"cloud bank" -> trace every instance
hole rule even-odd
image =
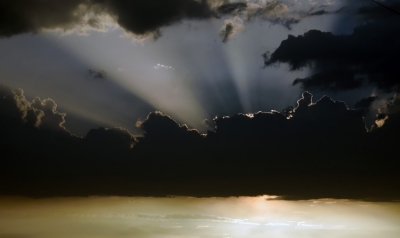
[[[225,196],[273,194],[297,198],[340,197],[355,198],[385,198],[399,195],[394,188],[400,181],[397,170],[399,161],[393,150],[396,146],[396,139],[399,132],[400,101],[397,94],[380,110],[374,126],[369,131],[363,120],[362,112],[350,109],[344,102],[335,101],[326,96],[314,101],[311,93],[305,91],[295,107],[281,113],[277,111],[219,117],[208,123],[213,129],[204,134],[179,123],[161,112],[150,113],[146,119],[136,123],[144,132],[142,137],[135,138],[123,128],[102,128],[90,130],[84,138],[72,135],[63,125],[66,115],[56,111],[56,103],[50,99],[42,100],[35,98],[31,103],[25,98],[21,89],[11,89],[1,84],[0,105],[0,151],[3,164],[1,168],[1,195],[54,196],[111,195],[142,195],[163,196],[171,194],[198,196]]]
[[[78,33],[84,33],[89,29],[105,31],[116,24],[123,28],[127,33],[142,37],[152,35],[155,39],[161,36],[161,28],[187,20],[199,20],[217,18],[221,18],[225,16],[233,16],[238,17],[243,21],[249,21],[257,19],[275,24],[280,24],[289,29],[295,24],[308,17],[332,13],[324,9],[299,13],[295,12],[291,13],[287,4],[279,1],[239,1],[201,0],[104,0],[75,0],[67,1],[37,0],[5,0],[0,3],[0,37],[9,37],[24,33],[37,33],[47,30],[78,31]]]

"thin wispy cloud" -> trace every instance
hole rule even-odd
[[[160,69],[165,69],[176,70],[171,66],[169,66],[161,64],[158,64],[152,67],[157,70]]]

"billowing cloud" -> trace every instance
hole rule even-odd
[[[36,127],[45,129],[61,131],[68,133],[70,133],[61,125],[65,122],[64,118],[66,114],[57,112],[56,110],[57,106],[54,101],[50,99],[40,100],[40,98],[35,98],[31,103],[25,98],[23,90],[19,89],[12,90],[12,89],[4,85],[0,85],[0,97],[2,101],[0,111],[1,111],[1,115],[5,121],[13,120],[12,124],[16,124],[21,125],[25,124]],[[3,125],[3,127],[7,128],[7,125]]]
[[[364,114],[368,112],[370,109],[372,105],[378,98],[378,97],[374,95],[372,96],[368,96],[370,97],[363,98],[357,102],[355,103],[354,107],[359,110]]]
[[[139,138],[139,143],[135,147],[135,151],[140,160],[145,163],[174,164],[178,162],[185,162],[194,161],[197,156],[192,154],[194,150],[200,150],[204,140],[204,137],[197,130],[189,129],[185,124],[181,125],[167,115],[160,112],[155,112],[149,114],[146,120],[137,122],[137,126],[139,126],[144,132],[143,138]]]
[[[225,43],[232,38],[233,35],[243,30],[244,29],[244,25],[242,19],[238,17],[233,17],[235,18],[232,18],[225,20],[223,27],[221,28],[220,35],[222,39],[222,42]]]
[[[332,91],[348,90],[362,87],[364,85],[373,85],[383,90],[389,91],[399,89],[399,84],[400,72],[396,64],[397,58],[400,52],[399,40],[400,36],[396,30],[400,25],[397,15],[393,14],[373,3],[359,8],[359,15],[370,20],[354,28],[353,32],[348,35],[335,35],[329,32],[324,32],[317,30],[311,30],[301,35],[297,36],[289,35],[287,39],[281,42],[280,46],[268,57],[264,57],[266,66],[282,63],[287,63],[291,70],[299,70],[306,67],[314,69],[314,74],[308,77],[295,79],[293,84],[298,85],[306,89],[318,89]],[[387,11],[382,14],[382,10]]]
[[[154,0],[147,1],[141,0],[128,1],[124,0],[111,1],[107,0],[88,0],[54,1],[49,0],[41,1],[35,0],[31,1],[19,0],[15,1],[11,0],[7,0],[0,3],[0,36],[8,37],[14,35],[29,32],[39,32],[48,29],[59,29],[68,30],[78,26],[96,29],[100,29],[104,20],[103,18],[107,15],[114,19],[122,28],[131,33],[142,35],[152,32],[156,32],[160,27],[172,24],[183,19],[199,19],[212,17],[213,13],[205,1],[187,0],[168,0],[164,1]]]
[[[389,122],[390,126],[385,126],[385,129],[381,129],[384,130],[389,130],[393,132],[398,132],[400,128],[398,128],[398,120],[400,116],[400,96],[399,94],[395,94],[393,98],[390,99],[388,103],[386,103],[385,107],[379,109],[379,113],[377,116],[376,124],[379,128],[383,126],[386,122]],[[393,131],[393,127],[398,129]]]
[[[272,1],[267,1],[249,2],[246,9],[244,18],[248,21],[250,21],[254,19],[258,19],[269,22],[272,24],[278,24],[283,26],[289,30],[291,30],[292,26],[310,17],[319,16],[330,14],[340,13],[344,8],[340,8],[336,10],[327,10],[328,6],[320,5],[322,6],[314,6],[311,3],[311,7],[306,11],[296,11],[290,8],[296,4],[288,5],[281,1],[274,0]]]
[[[380,109],[376,119],[375,124],[372,128],[372,131],[374,134],[373,146],[376,148],[381,148],[377,154],[371,147],[370,152],[375,154],[382,159],[381,163],[388,164],[397,164],[393,166],[398,166],[400,162],[397,155],[398,137],[400,133],[400,98],[399,94],[395,94],[393,98],[389,99],[388,103],[384,107]],[[395,167],[389,170],[394,171]],[[378,166],[382,166],[380,163]]]
[[[82,35],[89,29],[104,31],[117,24],[127,32],[141,38],[151,35],[156,39],[161,36],[161,28],[167,26],[178,23],[183,20],[219,18],[228,15],[239,17],[245,22],[256,18],[276,24],[280,24],[289,29],[304,18],[330,13],[322,9],[315,12],[290,14],[289,6],[279,1],[238,1],[202,0],[87,0],[56,1],[48,0],[5,0],[0,3],[0,37],[10,37],[14,35],[31,32],[36,33],[46,30],[76,31]]]
[[[72,135],[64,126],[66,114],[57,111],[57,104],[51,99],[46,99],[42,100],[37,97],[31,102],[26,99],[21,89],[17,89],[13,90],[6,86],[0,84],[0,152],[4,158],[13,159],[8,161],[3,174],[12,175],[20,170],[25,171],[27,177],[31,173],[38,175],[43,173],[48,175],[55,174],[62,176],[64,172],[68,173],[78,167],[80,163],[76,164],[79,159],[85,158],[87,162],[95,158],[124,158],[132,148],[135,142],[135,138],[126,130],[119,128],[106,129],[102,128],[90,131],[86,137],[82,138]],[[55,169],[63,163],[63,171]],[[71,163],[66,163],[69,159]],[[47,168],[49,171],[45,172]]]
[[[234,3],[229,3],[223,4],[217,8],[217,12],[223,15],[228,14],[236,14],[246,9],[247,7],[247,3],[243,2],[232,2]]]
[[[251,3],[248,5],[248,9],[246,17],[248,21],[249,20],[260,18],[269,22],[273,24],[279,24],[285,27],[290,30],[293,24],[300,22],[300,17],[294,17],[289,15],[290,11],[287,5],[278,1],[274,0],[274,1],[265,2],[264,5],[262,2],[256,3]]]
[[[391,99],[389,103],[388,102],[385,108],[380,109],[380,113],[386,114],[389,115],[394,114],[400,112],[400,96],[399,94],[395,94]]]
[[[213,13],[205,0],[200,1],[192,0],[168,0],[164,1],[156,0],[133,0],[135,1],[123,0],[114,1],[108,0],[95,0],[94,2],[101,5],[102,8],[115,18],[119,25],[130,32],[141,35],[155,31],[163,26],[171,25],[171,24],[184,19],[203,19],[212,17],[214,13]]]
[[[52,99],[48,99],[40,100],[40,98],[36,97],[32,102],[31,106],[35,109],[43,111],[44,115],[41,118],[40,123],[38,126],[39,128],[44,129],[52,130],[67,131],[65,127],[62,125],[65,123],[65,119],[66,113],[61,113],[56,110],[57,109],[57,105]]]
[[[29,32],[33,32],[35,33],[45,29],[51,29],[58,28],[69,29],[73,27],[77,24],[81,23],[84,14],[78,10],[80,4],[85,2],[81,0],[61,1],[44,1],[6,0],[0,2],[0,36],[7,37],[18,34]]]
[[[221,37],[223,42],[226,43],[232,35],[243,30],[246,23],[256,20],[268,22],[274,25],[276,24],[281,25],[289,30],[291,30],[294,25],[307,18],[317,16],[339,13],[343,8],[333,11],[325,10],[326,6],[319,6],[317,11],[313,6],[307,11],[294,11],[286,4],[280,1],[272,0],[274,1],[258,1],[236,2],[223,4],[217,8],[217,13],[220,15],[227,15],[225,14],[233,15],[234,17],[226,20],[220,32]]]

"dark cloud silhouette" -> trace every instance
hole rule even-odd
[[[381,128],[379,129],[383,131],[387,131],[385,134],[389,133],[393,135],[393,140],[395,135],[399,132],[400,132],[399,124],[400,116],[400,95],[395,93],[394,97],[390,98],[388,102],[386,103],[385,107],[379,109],[379,114],[377,115],[375,128],[372,129]],[[386,126],[382,128],[383,125],[387,125]]]
[[[269,1],[264,4],[260,5],[256,7],[249,7],[246,11],[246,20],[250,21],[254,19],[259,19],[270,22],[272,24],[278,24],[283,26],[289,30],[292,30],[293,25],[297,24],[306,18],[325,15],[332,14],[336,14],[341,12],[345,8],[343,7],[337,10],[333,11],[326,10],[327,6],[318,6],[319,10],[315,10],[315,7],[313,7],[307,11],[299,11],[301,12],[294,11],[290,11],[289,8],[295,4],[289,6],[279,1],[273,0],[275,1]]]
[[[294,25],[300,22],[300,19],[293,18],[283,19],[285,18],[281,18],[277,17],[279,18],[273,18],[269,20],[272,24],[279,24],[283,26],[289,30],[291,30],[293,25]]]
[[[90,79],[99,80],[106,79],[107,77],[107,72],[104,70],[100,69],[96,70],[92,69],[89,69],[88,72],[87,77]]]
[[[43,1],[33,0],[34,1],[26,0],[5,0],[0,2],[0,36],[7,37],[18,34],[29,32],[36,33],[44,29],[51,29],[58,28],[69,29],[82,22],[84,12],[78,11],[78,5],[86,2],[82,0],[60,1],[55,1],[47,0]]]
[[[214,123],[207,119],[205,119],[201,122],[208,127],[208,128],[213,130],[215,126]]]
[[[311,12],[307,15],[310,16],[318,16],[327,14],[327,11],[323,10],[319,10],[317,11]]]
[[[141,35],[158,30],[161,26],[166,26],[184,19],[203,19],[212,17],[214,14],[205,0],[200,1],[192,0],[166,0],[162,1],[158,0],[137,0],[133,1],[125,0],[112,1],[108,0],[95,0],[95,2],[99,4],[109,13],[116,18],[119,25],[132,33]]]
[[[9,37],[23,33],[36,33],[46,30],[76,30],[80,32],[90,29],[107,30],[106,24],[113,24],[110,18],[127,32],[139,36],[146,36],[151,34],[155,40],[162,35],[160,29],[187,19],[206,19],[217,18],[229,15],[241,17],[243,21],[250,21],[256,18],[274,24],[279,24],[289,29],[306,17],[317,16],[334,13],[323,9],[316,11],[311,10],[306,13],[297,13],[292,16],[288,16],[289,10],[288,6],[279,1],[260,2],[252,3],[251,8],[247,2],[238,2],[211,0],[79,0],[63,1],[41,0],[5,0],[0,3],[0,37]]]
[[[392,3],[391,6],[388,6],[377,1],[373,0],[371,1],[386,9],[398,15],[400,15],[400,12],[396,11],[396,8],[400,6],[398,2],[396,3]]]
[[[400,22],[397,15],[393,14],[373,3],[359,7],[359,15],[370,20],[356,27],[350,35],[334,35],[329,32],[322,32],[318,30],[311,30],[301,35],[297,36],[289,35],[287,39],[281,42],[280,46],[270,55],[265,55],[264,59],[266,67],[280,63],[287,63],[291,70],[299,70],[306,67],[314,69],[314,74],[308,77],[296,79],[293,83],[294,85],[298,84],[307,89],[315,88],[327,91],[338,91],[359,88],[366,84],[374,85],[383,90],[390,91],[399,89],[399,84],[400,72],[395,62],[400,52],[400,47],[399,43],[400,35],[397,30],[400,26]],[[382,10],[387,11],[382,14]]]
[[[40,98],[35,98],[31,103],[25,98],[23,90],[19,89],[12,90],[8,87],[0,84],[0,96],[2,101],[0,110],[2,116],[6,121],[18,126],[25,124],[31,126],[43,129],[56,131],[69,134],[69,131],[63,126],[66,114],[57,112],[57,104],[51,99],[40,100]]]
[[[247,3],[241,2],[233,2],[235,3],[230,3],[224,4],[220,6],[217,8],[217,12],[223,15],[232,13],[236,13],[245,10],[247,7]]]
[[[396,146],[399,129],[400,101],[397,94],[381,111],[375,127],[370,131],[366,130],[361,112],[348,108],[344,102],[335,101],[325,96],[315,102],[311,93],[305,91],[295,107],[287,107],[283,113],[276,111],[218,117],[208,124],[211,130],[204,134],[180,124],[167,115],[160,112],[150,113],[146,119],[136,123],[144,132],[142,137],[135,138],[123,128],[102,128],[90,130],[84,138],[71,135],[62,125],[65,115],[56,111],[56,103],[50,99],[27,101],[21,89],[13,90],[1,84],[0,89],[0,152],[1,156],[0,179],[0,195],[53,196],[124,195],[140,195],[163,196],[172,194],[198,196],[227,196],[273,194],[286,196],[290,198],[318,198],[323,197],[388,199],[390,195],[399,198],[399,192],[395,188],[400,182],[397,169],[400,162],[393,151]],[[202,218],[175,216],[168,219],[198,219]],[[365,99],[359,106],[367,105],[371,99]]]
[[[83,145],[86,153],[84,157],[89,158],[93,158],[93,162],[97,163],[100,161],[104,162],[112,158],[122,161],[127,160],[129,156],[131,156],[132,149],[135,145],[137,141],[136,138],[125,129],[123,128],[100,128],[98,129],[91,129],[83,139]],[[113,164],[118,164],[118,162],[114,162]]]
[[[38,110],[43,111],[44,115],[40,118],[40,124],[37,126],[42,129],[55,130],[69,133],[63,125],[65,122],[65,118],[66,114],[56,111],[57,107],[57,105],[52,99],[48,99],[40,100],[41,99],[37,97],[31,102],[31,107]]]
[[[368,112],[369,111],[371,106],[372,106],[372,103],[376,101],[379,98],[376,96],[370,96],[365,98],[364,98],[359,101],[355,103],[354,107],[359,110],[364,114]]]
[[[333,14],[341,13],[347,7],[342,7],[334,11],[329,11],[324,9],[316,10],[313,8],[311,9],[307,12],[301,12],[302,19],[303,18],[304,18],[316,16],[320,16],[324,15]]]
[[[300,84],[305,88],[316,88],[334,91],[352,89],[361,87],[365,83],[372,84],[382,89],[391,90],[398,87],[398,78],[399,72],[397,68],[394,64],[396,55],[399,51],[399,47],[392,39],[399,37],[393,32],[394,28],[372,23],[370,23],[355,29],[352,35],[344,36],[335,36],[331,33],[312,30],[301,36],[296,37],[289,35],[288,39],[282,42],[280,46],[265,63],[268,66],[280,62],[288,63],[292,70],[298,70],[304,67],[310,66],[316,70],[315,74],[309,77],[301,79],[296,79],[293,84]],[[375,32],[374,37],[365,38],[372,32]]]
[[[149,0],[151,1],[137,0],[132,1],[124,0],[73,0],[69,1],[33,0],[5,0],[0,3],[0,35],[7,37],[21,33],[32,32],[36,33],[46,29],[53,29],[60,28],[65,30],[69,30],[76,26],[89,26],[93,28],[98,28],[101,20],[102,14],[106,13],[113,17],[119,25],[129,32],[140,35],[158,31],[159,28],[179,21],[185,19],[200,19],[212,17],[214,14],[208,5],[206,1],[186,0]]]
[[[234,27],[232,23],[227,23],[221,31],[222,42],[225,43],[229,40],[228,39],[232,34],[234,30]]]
[[[400,111],[400,95],[398,94],[396,94],[391,98],[389,104],[388,102],[385,108],[380,109],[380,113],[388,114],[389,115],[397,113]]]
[[[149,114],[147,118],[142,122],[139,121],[137,124],[144,132],[143,138],[139,138],[139,142],[135,147],[136,157],[144,163],[159,164],[169,165],[179,163],[195,163],[196,159],[199,154],[193,156],[193,151],[201,150],[205,138],[196,130],[190,129],[185,125],[180,125],[170,117],[160,112],[154,112]]]
[[[57,111],[57,105],[53,100],[49,99],[41,100],[36,97],[31,103],[26,99],[21,89],[17,89],[13,90],[6,86],[0,84],[0,153],[2,156],[2,162],[7,165],[1,169],[5,176],[13,177],[21,173],[22,178],[31,176],[38,177],[44,176],[50,178],[63,176],[67,174],[71,176],[72,171],[87,170],[87,168],[80,168],[86,163],[90,164],[95,159],[108,158],[113,158],[117,160],[128,155],[136,140],[127,131],[119,128],[91,130],[85,138],[77,137],[71,134],[63,125],[65,121],[66,114]]]

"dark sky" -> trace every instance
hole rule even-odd
[[[274,194],[289,199],[321,198],[325,197],[382,200],[398,199],[400,178],[398,172],[397,139],[399,131],[400,109],[398,56],[400,52],[400,16],[372,1],[286,1],[242,1],[194,0],[142,1],[108,0],[40,1],[6,1],[0,3],[0,41],[2,78],[0,88],[0,111],[1,195],[50,196],[131,195],[165,196],[171,194],[195,196],[228,196]],[[385,6],[400,11],[400,5],[396,0],[381,1]]]

